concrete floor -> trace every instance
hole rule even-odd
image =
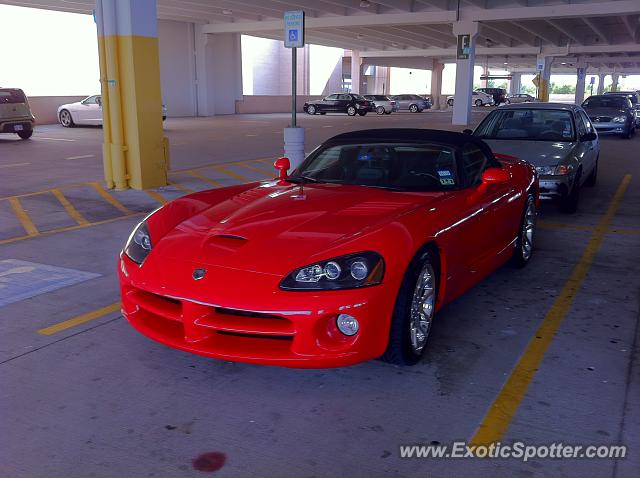
[[[581,477],[586,476],[635,477],[640,466],[640,366],[638,360],[640,209],[640,135],[630,141],[603,137],[598,186],[585,190],[578,214],[562,215],[550,204],[543,204],[536,257],[524,271],[505,267],[439,313],[424,361],[412,368],[399,368],[376,361],[338,370],[293,370],[216,361],[173,350],[146,339],[132,329],[115,311],[95,314],[97,318],[44,335],[37,331],[118,302],[115,260],[124,240],[143,212],[189,189],[208,187],[193,171],[224,185],[269,174],[268,161],[253,161],[281,155],[281,130],[289,120],[286,115],[246,115],[205,119],[167,120],[166,129],[172,144],[173,168],[189,170],[171,174],[176,185],[158,191],[159,197],[137,191],[113,196],[115,203],[107,201],[90,182],[101,180],[100,128],[40,127],[30,143],[0,137],[0,261],[26,261],[44,276],[53,274],[74,283],[0,307],[0,408],[5,411],[0,450],[3,477],[26,477],[201,476],[192,462],[204,453],[222,453],[226,461],[214,476],[229,477],[429,476]],[[399,459],[399,445],[471,439],[540,325],[596,234],[605,236],[557,332],[502,441],[521,440],[530,443],[627,444],[630,452],[625,460],[439,460]],[[388,126],[451,127],[449,112],[349,118],[345,116],[301,117],[310,148],[327,137],[350,129]],[[596,230],[625,174],[633,177],[606,232]],[[15,212],[15,195],[38,231],[29,237]],[[0,271],[0,294],[16,284]],[[65,208],[51,188],[60,190],[73,209]],[[72,271],[48,271],[43,265],[61,267]]]

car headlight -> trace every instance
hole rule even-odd
[[[626,121],[626,117],[624,116],[615,116],[612,121],[618,123],[624,123]]]
[[[138,264],[142,264],[151,250],[152,248],[152,242],[146,222],[144,221],[138,224],[129,237],[123,251],[130,259]]]
[[[382,281],[384,273],[384,261],[378,253],[367,251],[342,256],[323,261],[296,269],[286,276],[280,284],[280,288],[286,290],[329,290],[358,288],[378,284]]]
[[[570,173],[573,169],[573,165],[561,164],[557,166],[537,166],[535,169],[539,175],[565,175]]]

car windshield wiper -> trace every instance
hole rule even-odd
[[[324,182],[318,179],[311,177],[303,175],[297,175],[299,176],[294,176],[286,178],[286,181],[296,184],[309,183],[320,183]]]

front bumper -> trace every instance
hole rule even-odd
[[[190,275],[199,264],[163,260],[161,268],[147,262],[141,267],[122,255],[119,269],[123,315],[141,333],[168,346],[196,354],[225,360],[303,368],[323,368],[349,365],[379,357],[385,351],[395,294],[392,283],[354,290],[294,292],[280,290],[277,285],[280,279],[270,275],[210,266],[203,280],[194,281]],[[360,331],[350,338],[340,333],[335,323],[339,313],[349,313],[360,322]]]
[[[570,189],[571,179],[568,175],[539,175],[539,194],[541,199],[548,199],[561,198],[567,195]]]
[[[592,124],[595,128],[598,134],[621,134],[626,133],[628,127],[626,123],[608,122],[592,122]]]

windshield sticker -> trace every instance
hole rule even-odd
[[[440,178],[440,181],[441,185],[454,185],[455,183],[453,179],[449,178]]]
[[[452,176],[452,175],[451,171],[447,170],[438,170],[438,175],[441,177],[448,177]]]

